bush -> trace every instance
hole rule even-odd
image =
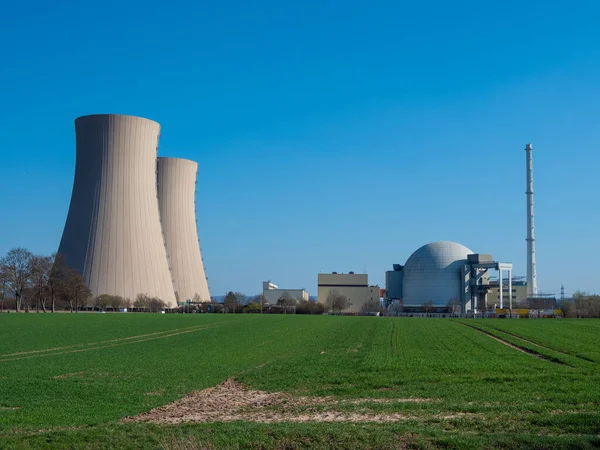
[[[320,315],[324,313],[325,308],[323,304],[317,302],[311,301],[302,300],[298,302],[296,309],[296,314],[305,314]]]

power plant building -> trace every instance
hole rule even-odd
[[[348,299],[350,306],[342,312],[349,313],[353,313],[364,312],[364,305],[377,303],[379,307],[380,297],[380,287],[375,285],[368,285],[368,274],[356,274],[352,272],[345,274],[333,272],[334,273],[324,273],[318,274],[318,303],[326,304],[327,298],[331,291],[335,291]]]
[[[263,287],[262,294],[266,303],[273,305],[277,304],[278,301],[288,295],[291,299],[299,301],[309,301],[309,294],[306,290],[302,289],[284,289],[280,288],[276,285],[269,281],[265,281],[267,282],[263,282]]]
[[[508,272],[508,294],[505,298],[512,304],[512,288],[511,284],[512,264],[493,261],[491,255],[475,253],[463,245],[448,241],[441,241],[428,244],[418,249],[409,257],[404,266],[395,263],[393,271],[386,272],[386,304],[396,302],[407,311],[433,311],[476,312],[488,309],[488,293],[491,289],[489,278],[489,270],[498,270],[500,281],[504,272]],[[504,302],[504,290],[498,291],[501,307]]]
[[[75,120],[76,158],[74,183],[68,215],[57,255],[62,264],[80,273],[94,297],[103,294],[118,295],[134,301],[139,294],[160,298],[169,306],[174,306],[176,301],[175,289],[181,290],[180,295],[193,297],[196,292],[203,299],[210,299],[197,237],[194,208],[195,180],[197,165],[190,161],[165,159],[157,164],[157,154],[160,125],[152,120],[126,115],[99,114],[80,117]],[[159,214],[159,193],[161,210]],[[167,252],[171,261],[170,269]]]
[[[173,282],[173,288],[178,301],[183,302],[190,300],[197,302],[209,302],[211,298],[205,273],[198,236],[196,220],[195,205],[196,180],[198,167],[197,163],[186,159],[158,157],[158,202],[166,252]]]

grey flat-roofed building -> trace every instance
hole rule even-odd
[[[174,305],[175,297],[167,260],[159,216],[156,182],[156,161],[160,125],[153,121],[138,117],[122,115],[100,114],[80,117],[75,120],[76,146],[76,167],[71,202],[58,253],[67,265],[81,273],[93,295],[106,294],[120,295],[133,300],[141,293],[159,297],[170,305]]]
[[[347,274],[337,273],[322,273],[318,274],[318,303],[326,304],[327,297],[331,291],[335,291],[347,298],[351,304],[344,312],[350,313],[359,312],[364,312],[363,307],[371,302],[379,302],[380,298],[380,290],[379,286],[368,285],[368,274],[356,274],[351,272]]]
[[[188,299],[198,301],[210,302],[210,295],[203,262],[197,229],[195,206],[195,192],[198,163],[186,159],[158,157],[158,200],[162,227],[167,255],[173,281],[173,286],[180,303]]]

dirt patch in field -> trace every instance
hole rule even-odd
[[[157,408],[137,416],[124,418],[123,422],[151,422],[163,424],[174,424],[184,422],[219,422],[246,421],[263,423],[288,422],[391,422],[412,419],[421,420],[422,418],[396,413],[375,413],[363,410],[354,412],[336,410],[336,405],[375,403],[424,402],[433,401],[429,399],[373,399],[337,400],[332,397],[297,397],[290,394],[278,392],[269,393],[264,391],[248,389],[232,378],[214,387],[194,392],[182,399],[165,406]],[[436,419],[452,419],[465,416],[454,414],[450,416],[435,416]]]

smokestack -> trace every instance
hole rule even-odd
[[[532,146],[529,142],[525,147],[526,155],[526,167],[527,189],[526,193],[527,201],[527,284],[527,296],[534,296],[538,294],[537,285],[536,265],[535,246],[534,223],[534,200],[533,177]]]

